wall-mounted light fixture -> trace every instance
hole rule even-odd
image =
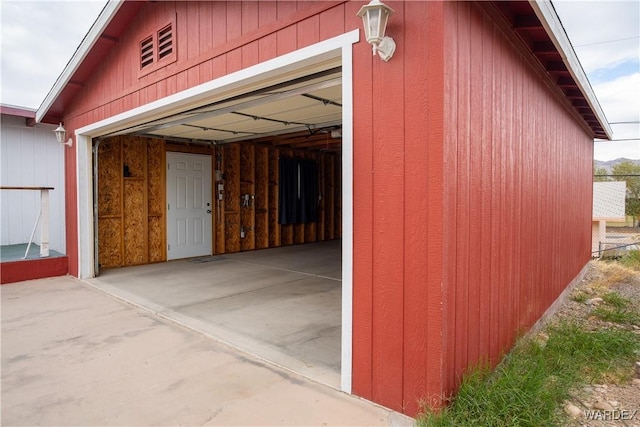
[[[55,129],[54,132],[56,136],[57,141],[61,144],[68,146],[72,146],[72,140],[70,137],[65,143],[66,135],[66,130],[63,126],[61,122],[58,128]]]
[[[379,0],[371,0],[369,4],[362,6],[357,15],[363,19],[364,30],[367,42],[371,44],[373,48],[373,55],[378,54],[382,60],[387,61],[392,57],[395,51],[396,45],[393,39],[385,35],[388,18],[394,13],[393,9],[383,3]]]

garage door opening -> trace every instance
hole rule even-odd
[[[329,129],[313,132],[307,131],[216,145],[183,142],[150,136],[120,135],[101,139],[97,147],[96,189],[99,276],[89,283],[273,363],[334,387],[340,386],[342,268],[341,215],[341,140],[333,124]],[[340,115],[340,98],[335,96],[331,108]]]
[[[351,84],[350,48],[358,33],[343,36],[339,50],[324,42],[325,54],[298,52],[282,64],[260,64],[259,68],[272,66],[279,71],[241,78],[246,84],[219,82],[233,91],[203,91],[184,99],[198,98],[197,105],[187,102],[190,108],[178,108],[179,102],[162,101],[166,108],[151,109],[136,122],[115,119],[106,126],[98,124],[77,131],[79,155],[93,143],[93,164],[96,249],[93,253],[93,271],[82,261],[83,276],[90,279],[93,284],[274,363],[350,393],[351,359],[352,216],[351,209]],[[197,158],[211,165],[211,191],[205,190],[194,174],[181,175],[175,171]],[[211,236],[211,252],[169,256],[171,250],[191,237],[199,244],[198,236]],[[201,210],[197,221],[168,214],[185,203]],[[81,248],[83,232],[88,223],[80,222]],[[80,160],[79,178],[87,173]],[[206,218],[211,218],[211,232],[207,231]],[[182,199],[181,189],[192,195]],[[179,184],[194,178],[187,186]]]

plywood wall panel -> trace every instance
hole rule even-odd
[[[230,253],[237,252],[241,250],[240,228],[240,214],[237,212],[229,212],[229,211],[225,213],[225,253]]]
[[[240,188],[240,195],[239,200],[241,200],[244,195],[249,195],[249,206],[240,206],[241,231],[244,231],[244,238],[241,234],[241,250],[246,251],[255,249],[255,210],[253,204],[254,200],[252,199],[254,186],[252,183],[242,181]]]
[[[213,167],[213,184],[212,188],[213,212],[213,254],[219,254],[224,253],[225,232],[224,227],[224,201],[219,199],[219,193],[218,186],[220,185],[224,186],[223,174],[224,170],[224,155],[223,148],[219,146],[213,147],[212,155],[214,160]],[[219,174],[215,172],[219,170]]]
[[[254,207],[255,215],[255,249],[269,248],[269,156],[268,147],[264,146],[255,146],[255,203]]]
[[[241,223],[240,212],[240,148],[239,144],[230,144],[223,147],[223,160],[225,184],[225,198],[224,202],[225,220],[225,252],[236,252],[241,249],[240,236],[240,227]]]
[[[166,245],[166,220],[162,217],[148,217],[148,262],[152,263],[164,261],[166,260],[166,253],[165,249]]]
[[[142,178],[146,178],[146,154],[147,150],[146,143],[147,139],[139,137],[126,137],[117,137],[122,139],[123,149],[123,166],[127,166],[131,177]]]
[[[241,180],[239,197],[241,220],[241,230],[244,230],[244,238],[241,237],[241,250],[251,250],[255,249],[255,149],[254,144],[240,143],[240,178]],[[247,206],[243,206],[243,197],[248,196],[248,202],[244,202]]]
[[[305,229],[306,224],[300,223],[298,224],[294,224],[293,227],[293,243],[296,244],[301,244],[305,243]]]
[[[102,268],[106,268],[119,267],[123,265],[122,228],[122,218],[103,218],[99,220],[98,237],[98,249],[99,263]]]
[[[165,210],[166,185],[165,170],[165,150],[164,141],[160,140],[150,140],[147,145],[147,165],[148,187],[148,215],[159,215],[164,216]]]
[[[166,259],[165,245],[166,223],[164,210],[165,202],[165,149],[163,141],[139,137],[119,136],[103,140],[100,145],[104,148],[98,152],[98,175],[106,177],[98,182],[98,194],[110,194],[110,198],[98,197],[99,220],[98,229],[99,249],[99,263],[104,268],[115,267],[162,261]],[[110,214],[109,208],[111,199],[117,199],[120,206],[117,214]],[[124,162],[128,163],[131,177],[123,177]],[[118,154],[114,155],[113,147],[117,147]],[[118,229],[112,229],[115,223]]]
[[[281,235],[281,242],[283,246],[294,245],[294,225],[290,224],[286,225],[280,225]],[[279,152],[280,156],[288,157],[292,157],[294,153],[292,150],[284,149]]]
[[[122,146],[119,140],[113,139],[101,141],[98,151],[99,160],[98,181],[98,216],[120,216],[122,212]]]
[[[277,247],[281,245],[281,228],[278,223],[278,217],[279,213],[278,208],[279,195],[278,180],[279,180],[278,169],[279,150],[270,146],[268,155],[269,159],[268,171],[269,177],[269,193],[268,206],[269,212],[268,216],[269,226],[269,247]]]
[[[146,182],[141,179],[131,178],[125,179],[124,184],[124,209],[125,213],[123,221],[124,233],[123,231],[124,251],[124,265],[135,265],[147,263],[148,255],[146,240],[147,233],[146,190]]]
[[[223,147],[225,187],[225,211],[228,212],[235,213],[239,212],[240,204],[239,200],[240,190],[240,148],[238,144],[230,144]]]

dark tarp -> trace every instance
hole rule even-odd
[[[279,160],[279,224],[292,224],[316,222],[318,217],[318,169],[315,161],[306,159],[287,158],[281,157]]]

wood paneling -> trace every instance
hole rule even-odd
[[[406,413],[416,413],[419,409],[419,401],[438,402],[440,398],[441,383],[438,366],[442,343],[440,338],[441,295],[437,286],[424,286],[437,281],[437,274],[442,263],[438,255],[441,250],[440,210],[433,207],[441,205],[442,168],[441,145],[438,139],[442,134],[442,112],[437,110],[438,100],[442,100],[442,72],[442,4],[438,2],[415,2],[407,5],[405,11],[405,24],[410,37],[405,38],[406,48],[416,60],[406,63],[406,75],[423,75],[421,79],[411,79],[405,83],[407,92],[412,94],[406,101],[406,111],[423,111],[423,114],[405,114],[405,161],[404,195],[406,216],[404,228],[404,253],[403,342],[403,400]],[[424,15],[429,17],[430,26],[422,25]]]
[[[123,261],[122,220],[123,200],[122,195],[123,191],[122,176],[123,172],[122,151],[122,145],[119,139],[109,139],[101,142],[98,148],[98,242],[98,261],[101,267],[105,268],[121,266]]]
[[[269,229],[269,246],[273,247],[277,247],[281,245],[281,228],[278,222],[278,206],[279,200],[278,179],[279,181],[278,173],[279,169],[278,167],[279,149],[271,147],[269,149],[268,163],[269,182],[269,194],[268,207],[269,211],[268,215]]]
[[[102,218],[99,220],[98,239],[99,262],[102,268],[118,267],[123,264],[122,218]]]
[[[403,188],[405,167],[404,158],[404,126],[374,126],[372,142],[372,149],[374,153],[372,178],[375,191],[373,202],[374,215],[372,232],[373,236],[373,313],[372,319],[374,338],[372,342],[373,364],[372,395],[374,400],[392,408],[402,407],[403,351],[403,314],[404,288],[403,284],[404,242],[403,230],[405,213]],[[373,81],[386,83],[373,85],[373,99],[383,101],[373,103],[373,117],[387,117],[388,123],[402,123],[404,119],[406,96],[415,96],[404,91],[404,79],[397,79],[398,75],[406,76],[403,61],[389,61],[385,67],[373,67]],[[405,48],[401,31],[394,38],[401,54]],[[399,3],[394,14],[404,21],[404,3]]]
[[[146,138],[136,137],[123,137],[119,138],[122,142],[123,168],[127,168],[130,174],[129,177],[140,178],[145,178],[146,176],[147,167],[146,163],[147,155]]]
[[[241,250],[240,234],[241,221],[240,214],[240,188],[240,144],[230,144],[223,147],[223,158],[225,185],[224,214],[225,232],[225,253],[236,252]]]
[[[255,146],[255,195],[254,206],[255,218],[254,222],[255,236],[255,249],[269,248],[269,153],[268,146]]]
[[[459,385],[460,375],[471,365],[487,359],[495,364],[518,335],[535,321],[588,261],[588,230],[591,144],[589,135],[525,57],[527,51],[517,48],[517,41],[472,2],[406,2],[394,13],[410,36],[397,46],[396,57],[380,68],[369,55],[354,47],[354,139],[354,264],[353,392],[395,409],[415,415],[420,398],[437,407]],[[395,60],[410,50],[412,61]],[[423,27],[423,16],[428,16],[429,26]],[[324,163],[325,172],[334,166]]]
[[[144,178],[128,178],[124,177],[124,210],[125,214],[123,217],[124,231],[123,235],[124,243],[124,265],[135,265],[147,263],[148,258],[147,241],[147,234],[146,183]]]
[[[448,323],[446,364],[446,390],[454,390],[467,367],[486,359],[496,364],[519,335],[530,327],[578,273],[589,259],[592,140],[547,82],[542,72],[531,65],[525,49],[508,36],[510,29],[497,25],[481,4],[463,2],[445,3],[447,24],[445,75],[449,76],[445,92],[445,120],[447,132],[444,139],[446,178],[444,223],[446,250],[444,256],[448,266],[445,281]]]
[[[294,225],[290,224],[280,225],[281,233],[281,245],[286,246],[293,245],[294,241]],[[286,149],[282,149],[278,152],[280,156],[289,157],[293,157],[293,151]]]
[[[152,263],[164,261],[166,258],[164,249],[166,246],[166,229],[164,216],[148,216],[148,262]]]
[[[135,265],[166,260],[165,244],[166,240],[165,208],[165,152],[164,141],[138,137],[118,136],[101,141],[98,150],[98,261],[102,268],[120,267],[126,265]],[[125,164],[129,173],[125,176]]]
[[[321,32],[325,39],[343,33],[344,24],[330,18],[343,15],[343,5],[338,2],[305,2],[276,1],[266,2],[152,2],[145,5],[100,64],[100,73],[89,79],[67,110],[72,119],[89,112],[93,115],[90,122],[114,115],[232,72],[318,42]],[[156,70],[141,77],[138,72],[139,42],[160,25],[175,18],[175,44],[177,52],[177,61],[163,66],[159,63]],[[321,19],[328,21],[324,28],[320,28]]]
[[[224,188],[225,196],[224,209],[216,226],[216,254],[314,242],[320,240],[341,238],[341,212],[340,203],[335,200],[341,198],[341,158],[334,154],[303,151],[248,142],[230,144],[218,147],[224,172]],[[318,171],[319,187],[323,191],[319,209],[319,218],[327,218],[314,223],[278,225],[278,190],[279,168],[278,157],[283,156],[313,159],[319,163]],[[249,195],[249,206],[243,205],[243,195]],[[328,172],[323,171],[326,163]],[[245,231],[241,238],[241,229]]]
[[[99,153],[98,156],[98,215],[103,217],[106,216],[122,216],[122,147],[119,140],[112,139],[101,142],[98,148]]]
[[[240,177],[241,177],[239,198],[241,222],[241,250],[245,251],[255,249],[255,152],[255,148],[253,144],[240,144]]]
[[[165,209],[165,198],[166,194],[165,187],[165,166],[166,160],[164,146],[161,142],[147,144],[147,154],[148,210],[149,215],[163,216]]]

